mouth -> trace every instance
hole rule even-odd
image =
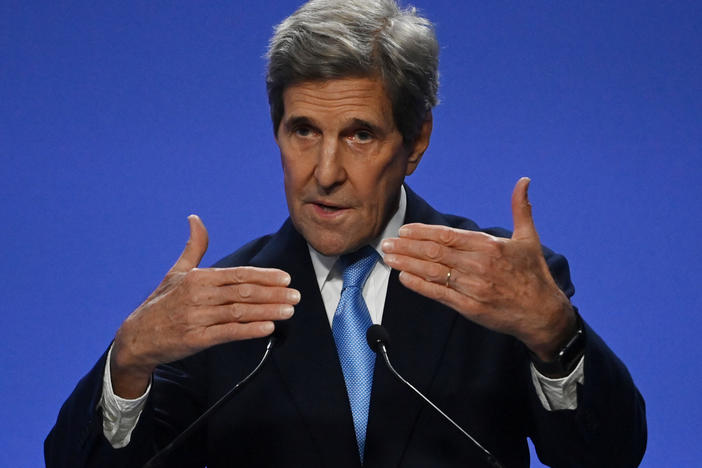
[[[318,215],[325,217],[333,217],[342,213],[348,210],[348,207],[338,205],[327,202],[317,201],[311,201],[310,204]]]
[[[320,203],[315,203],[315,206],[322,211],[331,213],[336,212],[343,209],[342,207]]]

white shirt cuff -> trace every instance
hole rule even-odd
[[[577,408],[577,384],[584,384],[584,357],[583,355],[574,370],[568,376],[561,378],[550,378],[545,376],[538,372],[533,363],[530,365],[532,379],[538,398],[545,409],[549,411],[562,410],[573,410]]]
[[[128,445],[130,441],[132,433],[138,422],[143,409],[151,387],[151,381],[144,394],[136,399],[124,399],[114,394],[111,380],[110,365],[112,346],[111,346],[107,356],[103,380],[103,392],[98,407],[101,407],[103,411],[103,432],[105,437],[114,449],[122,448]]]

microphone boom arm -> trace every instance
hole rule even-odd
[[[257,374],[267,360],[276,341],[276,335],[272,335],[268,342],[264,353],[261,359],[255,368],[242,380],[221,397],[163,449],[155,454],[142,468],[152,468],[162,466],[162,461],[158,460],[168,454],[184,440],[192,434],[210,415],[227,402],[242,388],[250,381],[253,376]]]
[[[397,372],[390,362],[384,340],[387,340],[387,332],[383,331],[381,337],[374,340],[368,338],[369,344],[375,351],[379,350],[387,367],[396,378],[410,388],[430,406],[448,421],[479,448],[481,449],[490,465],[494,468],[503,468],[503,465],[484,447],[473,437],[444,412]]]
[[[488,463],[494,468],[503,468],[502,464],[495,457],[489,450],[484,447],[472,436],[464,429],[460,426],[422,393],[397,372],[390,362],[388,355],[387,345],[390,341],[390,337],[386,329],[381,325],[372,325],[366,332],[366,339],[370,348],[378,354],[382,355],[386,365],[390,372],[398,380],[407,386],[438,413],[448,421],[482,451]]]

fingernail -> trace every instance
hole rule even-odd
[[[289,301],[295,303],[299,302],[301,298],[300,293],[296,290],[292,290],[290,291],[289,291],[287,296]]]
[[[381,248],[383,251],[391,249],[393,245],[393,242],[387,239],[383,241],[381,245]]]
[[[285,274],[287,275],[281,276],[280,281],[281,284],[285,286],[289,285],[291,281],[291,279],[290,275],[289,275]]]
[[[262,324],[261,325],[261,331],[264,333],[269,334],[273,332],[274,330],[274,324],[271,322],[266,322]]]
[[[394,255],[390,254],[387,254],[383,256],[383,259],[386,264],[389,264],[395,261],[396,259]]]
[[[409,236],[410,234],[410,229],[406,226],[402,226],[399,230],[398,232],[400,236]]]
[[[292,316],[294,312],[294,307],[291,305],[283,305],[285,306],[281,307],[280,314],[281,318],[288,318]]]

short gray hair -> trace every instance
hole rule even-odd
[[[427,19],[418,15],[414,6],[402,10],[394,0],[310,0],[277,26],[269,44],[266,84],[272,121],[276,134],[284,112],[283,93],[287,87],[301,82],[352,77],[380,77],[392,104],[394,121],[406,145],[414,141],[428,112],[437,104],[438,78],[438,57],[439,49],[432,23]]]

